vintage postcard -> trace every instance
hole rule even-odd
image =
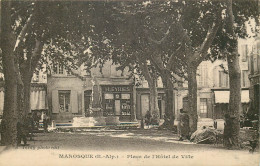
[[[138,166],[173,166],[255,166],[259,165],[259,97],[260,67],[259,2],[255,0],[164,0],[157,1],[91,0],[17,0],[0,0],[1,19],[0,38],[0,118],[1,127],[0,166],[68,166],[103,165]]]

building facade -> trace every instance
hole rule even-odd
[[[43,111],[47,112],[48,111],[47,92],[47,78],[46,67],[47,66],[43,65],[42,69],[35,72],[33,75],[31,83],[31,91],[30,98],[31,112],[38,112],[38,114]],[[4,114],[3,113],[4,101],[4,78],[2,73],[0,73],[0,115]]]
[[[259,117],[260,103],[260,63],[260,36],[256,37],[252,43],[252,50],[250,51],[249,58],[249,75],[250,83],[249,94],[251,105],[250,110],[250,114],[257,114]]]
[[[123,72],[116,70],[117,65],[113,65],[111,61],[107,61],[104,65],[102,69],[98,67],[91,69],[91,72],[87,72],[81,67],[76,71],[68,72],[62,67],[56,67],[52,69],[52,73],[49,74],[47,86],[48,92],[49,111],[52,118],[54,120],[58,123],[68,123],[72,122],[74,117],[97,116],[107,117],[110,116],[117,117],[122,122],[126,121],[130,122],[136,120],[134,105],[134,82],[126,68]]]
[[[67,71],[62,65],[58,65],[52,66],[48,74],[44,71],[40,71],[35,73],[32,80],[31,97],[31,111],[38,111],[46,110],[51,118],[58,123],[71,123],[74,117],[90,116],[117,117],[122,122],[128,122],[141,120],[149,109],[149,88],[146,80],[142,80],[137,87],[136,80],[126,68],[123,72],[116,69],[117,65],[112,64],[112,61],[107,61],[100,70],[100,67],[92,68],[90,72],[86,72],[83,66],[76,70]],[[197,96],[197,108],[199,118],[222,119],[228,107],[229,99],[229,81],[227,63],[225,60],[216,60],[215,62],[207,61],[203,61],[199,66],[197,70],[197,83],[198,87]],[[248,111],[249,103],[249,97],[252,102],[255,110],[259,110],[259,68],[260,64],[259,51],[259,38],[255,38],[254,42],[246,40],[239,40],[239,47],[241,75],[241,85],[242,89],[241,93],[242,111],[244,112]],[[177,87],[174,91],[174,98],[173,100],[175,117],[178,117],[180,109],[184,108],[185,102],[182,100],[187,96],[188,92],[187,82],[184,82],[182,86]],[[159,118],[163,119],[165,112],[165,96],[164,89],[161,78],[158,78],[157,83],[158,98]],[[3,83],[0,89],[0,112],[2,115],[4,95]],[[3,82],[3,77],[0,76]]]
[[[135,85],[136,92],[136,116],[138,120],[144,119],[146,114],[149,109],[149,101],[150,93],[148,83],[144,78],[139,78],[139,76],[135,75],[136,79],[134,80],[139,80],[135,82],[136,86]],[[157,81],[157,87],[158,97],[157,95],[158,100],[159,118],[162,119],[163,119],[163,115],[165,114],[165,95],[163,86],[161,78],[158,78]]]
[[[226,112],[228,108],[229,98],[229,80],[227,62],[224,60],[217,60],[212,63],[211,61],[203,61],[199,66],[197,70],[197,84],[198,88],[197,101],[197,105],[198,117],[200,118],[223,119]],[[248,40],[241,40],[241,38],[238,42],[238,49],[240,56],[241,81],[241,98],[242,108],[241,112],[247,112],[249,107],[249,94],[250,80],[249,82],[250,74],[250,56],[252,48],[252,41]],[[183,99],[188,93],[187,87],[187,83],[183,83],[183,87],[178,87],[178,91],[176,93],[175,108],[175,112],[179,113],[179,109],[183,108]]]

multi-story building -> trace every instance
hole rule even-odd
[[[258,35],[252,42],[252,50],[250,50],[249,59],[249,78],[250,82],[249,95],[251,103],[250,113],[253,114],[257,114],[259,117],[260,103],[260,63],[260,38]]]
[[[72,122],[74,117],[89,116],[90,111],[105,117],[109,116],[118,117],[120,121],[133,121],[142,119],[149,108],[149,89],[147,81],[142,80],[141,85],[136,86],[135,80],[127,70],[121,71],[116,70],[117,65],[112,64],[109,60],[101,67],[92,68],[90,72],[86,72],[83,66],[77,70],[73,70],[69,72],[61,65],[57,64],[51,67],[47,78],[47,74],[43,72],[36,72],[32,80],[31,101],[31,106],[32,110],[47,110],[52,119],[58,122],[65,123]],[[228,109],[229,97],[229,79],[227,71],[227,62],[224,60],[216,60],[215,62],[207,61],[202,62],[198,68],[197,73],[198,94],[197,101],[198,118],[209,118],[216,119],[223,118],[226,110]],[[246,112],[249,106],[249,86],[250,88],[250,100],[259,105],[259,37],[252,45],[252,41],[244,40],[239,40],[240,65],[241,71],[241,99],[243,111]],[[188,95],[187,81],[181,86],[177,87],[177,90],[174,90],[174,107],[175,117],[178,117],[179,111],[184,105],[183,99]],[[157,82],[159,116],[162,120],[165,112],[165,98],[163,85],[160,77]],[[4,96],[3,86],[1,86],[0,93],[0,111],[3,111],[3,94]]]
[[[130,76],[130,73],[126,70],[122,71],[116,70],[117,65],[113,65],[111,61],[109,61],[104,64],[103,68],[96,67],[91,69],[89,73],[85,71],[83,66],[76,71],[68,72],[65,70],[63,66],[54,66],[51,73],[49,73],[47,85],[48,93],[49,112],[53,120],[54,120],[58,123],[68,123],[72,122],[73,118],[76,117],[89,116],[90,113],[95,116],[99,115],[105,117],[110,116],[117,117],[121,121],[131,121],[135,120],[133,86],[133,80]]]
[[[30,99],[31,111],[37,112],[46,111],[48,110],[47,96],[47,82],[46,65],[43,65],[43,68],[40,70],[34,73],[31,83],[31,92]],[[3,113],[4,101],[4,78],[2,73],[0,73],[0,115],[4,114]]]
[[[228,108],[229,98],[229,80],[227,62],[224,60],[216,60],[215,62],[207,61],[203,61],[199,66],[197,72],[197,81],[198,89],[197,106],[198,114],[199,118],[223,119],[225,112]],[[241,98],[242,108],[241,113],[247,111],[249,106],[249,90],[250,82],[248,78],[249,74],[249,50],[252,48],[251,41],[245,40],[239,40],[238,45],[240,57],[241,81]],[[183,108],[183,99],[188,93],[187,87],[187,83],[183,83],[183,87],[179,87],[175,97],[176,113],[181,108]]]

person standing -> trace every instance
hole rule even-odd
[[[39,120],[40,120],[37,114],[37,112],[33,112],[32,116],[34,125],[34,129],[38,130],[39,126]]]
[[[33,133],[34,123],[33,118],[31,113],[30,112],[26,118],[25,123],[25,127],[27,128],[29,137],[30,137],[30,141],[34,140],[32,139]]]
[[[26,135],[27,137],[27,131],[24,124],[23,123],[18,121],[17,124],[17,146],[21,145],[21,142],[23,139],[24,145],[27,145],[27,140]]]
[[[47,121],[48,118],[45,112],[42,112],[41,118],[43,122],[44,132],[48,132],[47,131],[48,126]]]
[[[189,118],[188,114],[184,111],[182,110],[184,109],[180,109],[179,123],[178,126],[178,133],[180,138],[178,139],[181,141],[185,139],[189,139],[190,134],[189,125]]]
[[[151,124],[151,119],[152,115],[151,115],[150,111],[147,111],[145,117],[145,122],[149,129],[150,122]]]

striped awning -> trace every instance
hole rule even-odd
[[[31,110],[34,110],[47,109],[46,98],[46,91],[42,90],[37,90],[39,91],[31,91],[30,101],[31,103]]]
[[[229,91],[216,91],[214,92],[215,94],[215,103],[229,103],[229,99],[230,93]],[[241,93],[241,102],[244,103],[249,103],[249,90],[242,90]]]
[[[0,91],[0,112],[1,116],[3,113],[4,99],[4,91]]]
[[[38,89],[40,90],[35,90],[31,91],[30,102],[31,106],[31,110],[37,110],[46,109],[48,108],[46,100],[46,91],[43,89]],[[0,91],[0,114],[3,114],[4,100],[4,91]]]

